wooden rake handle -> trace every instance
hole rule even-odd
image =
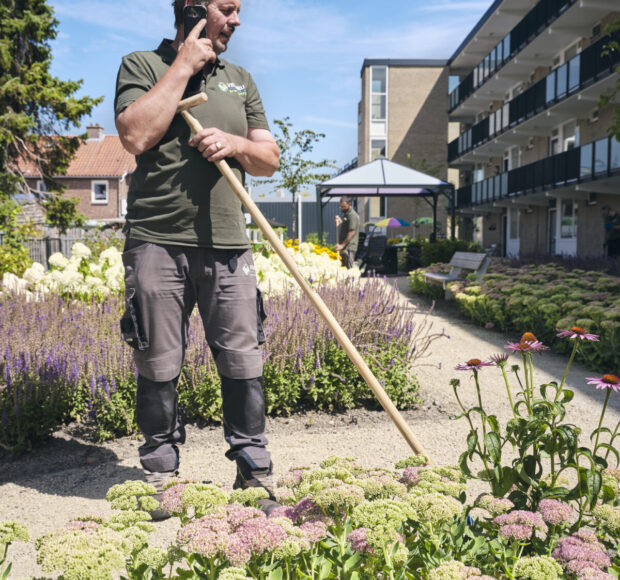
[[[225,160],[219,160],[214,163],[229,184],[263,234],[284,263],[291,274],[325,322],[363,378],[405,439],[415,453],[426,455],[432,464],[432,461],[399,412],[356,348],[319,295],[311,288],[299,272],[294,259],[288,252],[268,222]],[[203,129],[200,122],[187,111],[187,107],[181,107],[182,101],[178,109],[194,134]],[[206,100],[206,94],[202,102]]]

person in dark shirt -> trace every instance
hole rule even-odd
[[[350,197],[342,196],[340,203],[340,208],[342,212],[342,217],[336,215],[335,222],[339,228],[338,233],[338,243],[335,247],[336,251],[339,252],[342,259],[342,265],[350,269],[353,265],[359,241],[359,224],[360,226],[359,216],[352,206],[352,201]]]
[[[607,249],[607,256],[616,256],[620,255],[620,214],[609,206],[603,206],[602,210],[605,230],[605,245]]]
[[[265,512],[275,505],[270,454],[266,447],[262,356],[259,343],[264,341],[260,295],[240,201],[213,163],[224,158],[241,181],[245,174],[270,177],[278,167],[279,149],[271,133],[256,85],[247,71],[220,58],[240,23],[241,0],[174,0],[176,36],[173,40],[164,39],[157,50],[134,52],[124,57],[118,73],[115,101],[116,126],[123,146],[138,159],[129,192],[124,261],[126,311],[121,322],[123,337],[133,348],[137,373],[136,420],[145,440],[138,453],[147,480],[159,493],[179,469],[179,445],[185,441],[185,431],[177,411],[177,385],[187,347],[190,318],[196,305],[199,309],[205,332],[221,381],[224,434],[230,447],[225,456],[237,463],[235,488],[264,487],[271,498],[264,503]],[[209,101],[191,110],[204,128],[194,136],[176,109],[190,78],[198,74]],[[186,5],[205,5],[207,14],[185,38],[183,10]],[[161,508],[151,513],[153,519],[163,519],[171,515]],[[199,38],[204,28],[207,38]]]

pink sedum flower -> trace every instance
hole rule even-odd
[[[620,392],[620,378],[615,375],[611,374],[606,374],[601,377],[586,377],[587,384],[593,385],[598,389],[611,389],[616,392]]]
[[[359,553],[373,553],[373,547],[368,544],[367,538],[368,528],[361,527],[354,530],[347,536],[347,541],[350,542],[352,550]]]
[[[307,538],[311,543],[315,543],[320,541],[324,539],[327,535],[327,525],[320,521],[315,521],[313,522],[306,522],[301,525],[300,528],[305,534]]]
[[[491,362],[482,361],[479,359],[469,359],[466,363],[455,366],[456,370],[474,370],[479,371],[482,367],[487,366],[493,366]]]
[[[589,567],[603,570],[611,565],[611,561],[606,552],[605,547],[601,544],[596,536],[593,532],[582,529],[568,537],[565,537],[558,540],[557,545],[552,554],[567,570],[572,570],[576,573]]]
[[[556,337],[563,338],[576,339],[592,341],[598,341],[598,335],[587,333],[583,327],[574,326],[570,329],[566,330],[556,328],[557,333]]]
[[[550,525],[564,524],[569,523],[573,515],[573,509],[569,504],[553,499],[542,499],[539,504],[538,511],[545,522]]]
[[[531,538],[534,531],[547,532],[547,527],[540,514],[523,510],[513,510],[515,511],[500,515],[493,519],[493,523],[500,526],[499,534],[505,539],[523,541]]]

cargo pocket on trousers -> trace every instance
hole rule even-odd
[[[261,345],[265,343],[266,339],[263,323],[267,317],[265,310],[261,291],[257,287],[256,307],[257,305],[257,334],[258,344]]]
[[[126,288],[125,302],[126,309],[120,321],[121,334],[123,339],[128,345],[137,350],[142,351],[149,349],[149,342],[144,330],[141,319],[140,311],[138,306],[135,288]]]

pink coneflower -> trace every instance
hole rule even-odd
[[[570,329],[566,330],[555,328],[558,333],[556,336],[560,338],[567,338],[574,339],[578,338],[581,340],[598,341],[598,335],[587,333],[583,327],[574,326]]]
[[[508,343],[505,348],[514,352],[525,352],[532,351],[539,352],[543,350],[549,350],[542,342],[538,341],[537,337],[531,332],[525,332],[518,343]]]
[[[610,374],[606,374],[599,378],[597,377],[586,377],[587,384],[591,385],[595,385],[596,389],[612,389],[616,392],[620,392],[620,379],[616,375]]]
[[[488,366],[492,366],[492,363],[479,360],[481,359],[469,359],[466,363],[455,366],[456,370],[474,370],[478,371],[481,367]]]
[[[490,361],[497,366],[501,367],[502,366],[506,363],[509,357],[509,355],[504,353],[500,353],[490,356]]]

